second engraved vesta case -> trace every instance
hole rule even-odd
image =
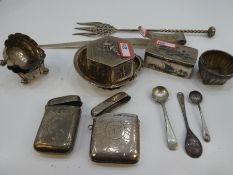
[[[130,98],[125,92],[120,92],[101,103],[95,107],[92,111],[93,118],[92,133],[90,147],[90,156],[92,160],[96,162],[113,163],[130,164],[137,163],[139,159],[140,153],[140,148],[139,125],[139,121],[138,116],[134,114],[124,113],[117,114],[109,113],[104,113],[110,110],[115,107],[129,100]]]

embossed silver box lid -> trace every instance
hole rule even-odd
[[[116,83],[124,80],[129,78],[133,76],[134,72],[133,66],[134,66],[133,60],[135,56],[133,49],[130,43],[126,40],[115,37],[110,36],[106,36],[106,37],[101,38],[92,42],[89,42],[87,46],[87,68],[89,72],[90,76],[91,76],[99,81],[101,81],[105,83]],[[130,52],[130,56],[126,57],[122,57],[121,52],[119,46],[119,42],[123,43],[127,43]]]
[[[144,64],[145,66],[146,67],[154,69],[167,73],[179,76],[181,77],[190,78],[191,76],[192,71],[197,59],[198,54],[198,50],[197,49],[181,45],[160,40],[154,40],[154,42],[146,49],[145,54]]]

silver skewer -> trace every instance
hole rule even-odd
[[[81,41],[79,42],[62,43],[55,44],[51,44],[39,45],[39,47],[46,49],[70,49],[79,48],[88,44],[88,42],[91,42],[89,41]],[[132,45],[133,47],[138,48],[145,48],[151,41],[150,39],[134,38],[123,38],[129,41]]]

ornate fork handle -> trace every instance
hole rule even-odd
[[[140,30],[138,29],[118,29],[111,25],[106,23],[96,22],[89,22],[85,23],[78,23],[76,24],[90,26],[88,27],[78,27],[74,29],[82,30],[87,31],[89,32],[79,33],[74,33],[73,35],[92,36],[103,36],[110,35],[117,32],[137,32]],[[214,36],[216,31],[215,27],[212,26],[207,30],[182,29],[148,29],[148,31],[157,32],[166,32],[173,33],[177,32],[190,33],[207,33],[208,37],[212,37]]]

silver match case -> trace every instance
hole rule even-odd
[[[140,154],[140,145],[139,128],[140,122],[137,115],[133,114],[125,113],[113,114],[115,113],[104,113],[101,111],[105,112],[126,102],[129,101],[130,97],[129,95],[123,92],[120,92],[109,98],[95,107],[92,111],[92,115],[95,114],[98,116],[93,116],[93,120],[91,140],[90,147],[90,156],[92,161],[102,163],[110,163],[129,164],[133,164],[138,162]]]

